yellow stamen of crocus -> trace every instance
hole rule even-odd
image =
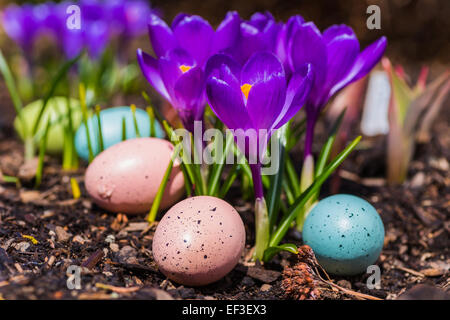
[[[191,68],[191,66],[182,65],[178,67],[180,68],[180,70],[184,73],[190,70]]]
[[[241,86],[241,90],[244,95],[245,95],[246,99],[248,99],[248,96],[250,91],[252,87],[252,85],[245,83],[245,84]]]

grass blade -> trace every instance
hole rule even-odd
[[[16,112],[21,122],[22,128],[24,129],[25,137],[27,132],[26,127],[26,123],[23,118],[22,112],[23,106],[21,99],[14,81],[14,78],[1,50],[0,51],[0,71],[2,74],[4,79],[10,95]]]
[[[352,151],[357,145],[361,139],[361,135],[355,139],[326,167],[321,175],[316,178],[311,186],[307,189],[298,197],[293,205],[289,210],[289,214],[287,216],[280,224],[277,229],[273,234],[270,241],[269,246],[277,246],[287,232],[291,224],[296,218],[298,213],[303,207],[306,203],[317,191],[329,176],[333,173]]]
[[[166,187],[169,178],[173,167],[173,164],[180,151],[182,144],[180,143],[178,144],[177,144],[173,151],[173,153],[171,159],[165,172],[161,183],[159,187],[151,208],[147,218],[147,221],[150,223],[154,222],[156,218],[157,212],[158,212],[162,197]]]
[[[130,107],[132,114],[135,131],[135,134],[137,138],[140,138],[141,136],[139,129],[137,120],[136,115],[136,105],[132,104]]]
[[[236,164],[234,164],[232,168],[224,182],[219,192],[219,198],[224,198],[228,192],[236,178],[240,170],[240,165]]]
[[[101,109],[99,105],[96,105],[95,110],[97,120],[98,130],[98,143],[100,150],[100,152],[104,151],[104,144],[103,133],[102,129],[101,118],[100,113]]]
[[[40,142],[39,153],[38,165],[36,173],[35,185],[35,189],[39,187],[41,183],[43,174],[44,161],[47,144],[47,139],[50,126],[50,121],[48,120],[46,125],[45,128],[44,133],[42,137]]]
[[[279,168],[276,174],[272,175],[270,178],[270,186],[266,196],[267,202],[269,222],[269,229],[271,231],[277,220],[280,206],[280,199],[282,188],[282,183],[284,179],[284,173],[286,153],[286,141],[289,122],[279,130],[275,132],[272,139],[278,139],[279,143],[279,151],[278,149],[279,157]]]
[[[43,104],[39,112],[33,127],[32,132],[33,137],[36,133],[40,122],[43,115],[48,102],[51,97],[53,96],[56,89],[61,80],[65,77],[67,73],[74,64],[78,61],[82,54],[82,51],[79,55],[72,59],[68,61],[59,69],[50,86],[50,88],[43,100]]]
[[[86,102],[86,91],[85,87],[83,83],[80,83],[79,88],[79,93],[80,103],[82,114],[83,122],[85,126],[86,136],[88,148],[89,157],[88,158],[90,163],[94,159],[94,155],[92,145],[89,127],[88,126],[88,112]]]
[[[233,135],[229,134],[226,137],[226,142],[224,150],[221,155],[220,159],[218,159],[218,163],[213,166],[213,168],[209,182],[208,194],[212,196],[216,196],[218,192],[219,187],[219,183],[222,172],[225,165],[225,161],[226,157],[230,151],[230,147],[231,148],[234,141]]]
[[[156,137],[155,120],[155,115],[154,111],[152,107],[147,107],[146,110],[149,118],[150,128],[150,137]]]
[[[338,132],[346,112],[346,107],[340,114],[333,125],[328,138],[324,146],[323,146],[317,162],[315,175],[316,177],[320,175],[323,171],[329,158],[337,133]]]
[[[122,117],[122,139],[120,140],[125,141],[127,138],[127,136],[126,131],[127,133],[126,125],[126,121],[125,117]]]

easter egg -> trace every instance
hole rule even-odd
[[[127,139],[137,138],[135,127],[134,119],[132,111],[130,107],[114,107],[100,111],[100,118],[102,133],[104,149],[123,141],[123,119],[125,119],[126,135]],[[88,160],[89,156],[88,142],[87,137],[85,124],[82,122],[76,133],[75,140],[75,146],[78,154],[83,160]],[[96,155],[100,152],[99,128],[97,115],[93,114],[87,121],[93,154]],[[141,137],[150,137],[150,120],[147,112],[141,109],[136,109],[135,115],[138,129]],[[160,124],[154,120],[156,137],[162,138],[164,135]]]
[[[322,199],[311,211],[305,221],[303,228],[303,242],[312,248],[320,264],[330,273],[338,275],[353,275],[365,272],[368,266],[374,264],[380,255],[383,246],[385,233],[383,223],[375,208],[367,200],[351,195],[339,194]]]
[[[174,147],[170,142],[157,138],[136,138],[121,142],[100,153],[91,163],[88,167],[85,174],[85,184],[87,192],[98,206],[109,211],[130,214],[141,214],[148,213],[150,209],[172,156]],[[180,167],[180,163],[176,160],[174,164],[160,204],[161,209],[171,206],[184,195],[184,178]]]
[[[38,126],[38,133],[42,133],[45,129],[48,120],[52,121],[47,137],[47,141],[46,152],[49,154],[58,154],[62,152],[64,143],[64,126],[68,124],[67,112],[68,108],[67,104],[68,100],[66,97],[52,97],[48,102]],[[43,100],[38,100],[29,104],[22,109],[23,117],[27,130],[32,131],[43,104]],[[82,119],[82,115],[79,101],[75,99],[70,99],[70,103],[72,122],[72,124],[75,131],[78,127]],[[18,115],[14,121],[15,128],[21,138],[24,139],[24,129]]]
[[[240,259],[245,243],[245,229],[241,217],[233,207],[223,200],[215,197],[207,196],[198,196],[183,200],[171,208],[160,221],[154,235],[152,249],[154,258],[161,272],[172,280],[183,285],[198,286],[210,284],[222,278],[234,268]]]

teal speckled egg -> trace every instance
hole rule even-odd
[[[126,128],[126,138],[129,139],[136,138],[136,134],[133,115],[130,107],[113,107],[101,111],[100,116],[104,148],[106,149],[122,141],[122,119],[125,118]],[[89,156],[88,145],[85,126],[83,122],[76,132],[75,141],[76,150],[79,156],[84,160],[88,160]],[[87,120],[93,153],[96,155],[100,152],[99,137],[98,120],[96,115],[94,115]],[[139,132],[141,137],[150,137],[150,121],[147,112],[141,109],[136,109],[136,119]],[[163,138],[164,134],[160,124],[155,119],[155,129],[156,137]]]
[[[375,263],[379,256],[383,247],[385,231],[382,220],[374,207],[364,199],[352,195],[338,194],[322,199],[311,211],[305,221],[303,228],[303,242],[312,248],[319,262],[327,272],[337,275],[354,275],[366,272],[367,267]]]

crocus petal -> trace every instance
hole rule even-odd
[[[314,84],[309,99],[314,101],[320,99],[322,93],[321,89],[326,77],[327,67],[326,69],[327,59],[327,54],[326,47],[319,30],[317,28],[311,21],[300,26],[294,35],[289,49],[290,53],[290,62],[294,71],[302,67],[306,63],[312,63],[314,70]]]
[[[307,64],[302,68],[294,73],[288,85],[286,93],[286,98],[285,103],[276,121],[274,121],[273,129],[278,129],[291,119],[300,109],[304,105],[307,98],[311,89],[314,79],[313,68],[311,64]]]
[[[98,21],[90,23],[89,22],[86,32],[84,33],[85,37],[86,46],[87,46],[90,57],[94,59],[98,59],[104,51],[109,41],[110,36],[109,31],[107,24],[102,21]]]
[[[159,66],[158,61],[140,49],[137,49],[137,59],[143,74],[147,80],[164,98],[170,102],[171,100],[169,95],[162,80],[159,70]]]
[[[338,91],[350,83],[358,80],[370,72],[371,69],[379,62],[383,55],[385,51],[387,44],[387,40],[385,37],[381,37],[381,38],[370,45],[358,55],[357,59],[354,63],[352,69],[348,73],[341,81],[334,85],[330,91],[329,98],[333,95]]]
[[[223,50],[235,44],[239,35],[240,28],[240,24],[241,20],[238,13],[235,11],[231,12],[228,12],[225,18],[222,22],[218,27],[214,36],[214,41],[212,47],[212,52],[218,52]]]
[[[241,74],[241,85],[246,84],[254,85],[255,83],[263,81],[267,81],[274,77],[284,77],[284,70],[282,65],[278,58],[274,54],[267,52],[257,52],[249,59],[242,69]]]
[[[282,28],[279,33],[277,38],[277,42],[275,51],[277,56],[283,64],[286,72],[291,68],[288,61],[289,51],[288,53],[289,44],[291,40],[293,35],[297,30],[304,22],[304,20],[299,14],[294,16],[290,17],[286,24]]]
[[[238,63],[230,56],[226,54],[217,54],[209,58],[205,67],[205,74],[207,78],[214,76],[219,79],[223,80],[229,84],[230,84],[230,81],[236,81],[237,84],[240,85],[238,79],[240,76],[240,67]]]
[[[242,94],[239,90],[234,89],[224,81],[211,76],[207,81],[206,86],[206,91],[209,104],[216,115],[229,129],[236,129],[240,128],[244,129],[252,127],[252,123],[245,107]]]
[[[191,67],[195,66],[192,58],[188,53],[181,49],[175,49],[170,51],[163,57],[159,58],[159,72],[165,87],[169,95],[172,99],[174,96],[174,88],[176,82],[184,72],[179,67],[183,65]]]
[[[190,16],[189,15],[185,13],[180,13],[176,15],[172,22],[171,26],[172,30],[173,30],[179,23],[180,22],[185,18]]]
[[[164,21],[154,14],[151,14],[148,25],[149,34],[153,49],[156,55],[159,57],[166,55],[167,52],[177,46],[177,42],[171,30]]]
[[[265,28],[266,24],[270,21],[274,21],[274,18],[270,12],[267,11],[263,13],[261,12],[257,12],[253,14],[250,18],[249,23],[257,28],[261,31]]]
[[[203,65],[210,54],[211,48],[210,48],[214,35],[214,30],[208,22],[199,16],[185,16],[176,26],[173,32],[181,48],[187,51],[195,60],[198,65]]]
[[[322,37],[324,42],[327,43],[331,42],[335,38],[345,34],[348,35],[354,35],[354,32],[352,28],[346,25],[342,24],[343,25],[334,25],[328,28],[323,32]]]
[[[174,90],[177,108],[180,116],[186,129],[193,130],[195,120],[201,120],[205,106],[205,97],[204,93],[205,87],[205,79],[203,71],[200,67],[194,67],[182,75],[175,84]]]
[[[327,73],[325,82],[323,85],[323,89],[328,93],[333,86],[344,78],[352,67],[359,53],[359,43],[353,31],[351,34],[345,33],[339,34],[327,43],[327,55],[328,59],[327,66]]]
[[[256,129],[265,129],[269,130],[278,116],[284,104],[286,96],[286,83],[284,75],[274,75],[264,81],[261,81],[253,85],[248,95],[246,107]]]

